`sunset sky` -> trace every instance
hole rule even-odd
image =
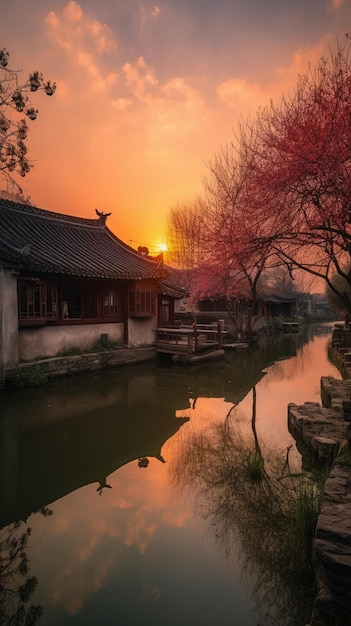
[[[31,0],[13,0],[2,3],[0,23],[0,46],[10,51],[10,69],[23,70],[23,77],[36,68],[58,84],[54,98],[48,98],[41,92],[32,101],[40,111],[37,121],[31,123],[28,145],[30,158],[36,167],[20,183],[33,202],[41,208],[90,218],[95,216],[95,208],[112,214],[107,223],[116,235],[134,247],[145,245],[154,253],[165,239],[167,215],[174,204],[190,199],[201,190],[201,181],[206,175],[206,165],[220,147],[231,141],[240,116],[246,118],[272,99],[278,103],[283,93],[293,90],[299,74],[305,72],[309,62],[314,63],[351,29],[351,0],[159,0],[155,2],[132,0]]]

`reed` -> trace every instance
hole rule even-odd
[[[318,516],[320,511],[321,499],[321,486],[317,483],[301,480],[298,485],[296,498],[292,512],[288,529],[288,547],[290,554],[290,560],[294,565],[295,573],[298,578],[304,578],[310,576],[312,571],[312,548]]]
[[[245,461],[246,469],[247,476],[250,481],[256,483],[262,481],[264,474],[264,461],[262,456],[263,455],[256,451],[251,451],[246,457]]]

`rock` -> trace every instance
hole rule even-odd
[[[318,517],[313,548],[316,589],[317,590],[311,622],[311,626],[330,626],[336,624],[351,625],[351,458],[350,445],[351,427],[350,423],[351,409],[351,380],[338,380],[331,377],[322,377],[321,382],[321,396],[323,400],[323,407],[318,403],[307,402],[300,406],[290,403],[288,407],[288,423],[289,431],[321,460],[334,461],[332,470],[325,483],[321,511]]]

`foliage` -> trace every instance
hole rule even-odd
[[[21,195],[22,191],[20,187],[13,178],[13,174],[17,172],[23,177],[29,172],[32,167],[28,159],[26,142],[29,128],[27,121],[33,121],[37,118],[38,110],[33,106],[29,96],[38,91],[44,91],[48,96],[52,96],[56,89],[56,84],[45,80],[42,74],[36,70],[31,73],[26,81],[21,84],[19,80],[20,72],[8,68],[9,52],[3,47],[0,51],[0,181],[8,187],[11,186],[17,190],[17,195]]]
[[[7,379],[7,383],[11,386],[19,388],[29,386],[40,386],[44,384],[48,381],[48,371],[46,367],[37,363],[32,365],[24,366],[19,367],[14,370],[8,375]]]
[[[107,351],[118,350],[122,349],[123,345],[119,342],[111,341],[102,342],[101,340],[98,340],[91,345],[85,348],[78,346],[72,346],[59,352],[56,356],[63,356],[61,357],[69,356],[74,356],[78,355],[87,354],[103,353]]]

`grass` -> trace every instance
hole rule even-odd
[[[315,531],[321,504],[321,488],[318,484],[301,480],[297,489],[297,495],[294,507],[292,511],[287,537],[291,563],[294,563],[295,573],[298,578],[305,578],[310,576],[312,572],[312,548]]]
[[[103,343],[99,340],[95,342],[95,343],[88,347],[84,348],[77,346],[72,346],[59,352],[56,356],[61,357],[70,356],[74,356],[82,354],[99,353],[114,350],[122,349],[122,344],[118,342],[114,342],[110,341]]]
[[[251,451],[246,457],[245,462],[246,460],[246,470],[248,479],[252,482],[257,483],[263,479],[264,475],[264,461],[262,456],[263,455],[256,451]]]
[[[7,379],[7,383],[9,386],[16,387],[20,388],[30,386],[40,386],[44,384],[48,381],[48,373],[47,369],[43,366],[39,364],[32,365],[28,365],[28,367],[19,368],[14,371]]]

